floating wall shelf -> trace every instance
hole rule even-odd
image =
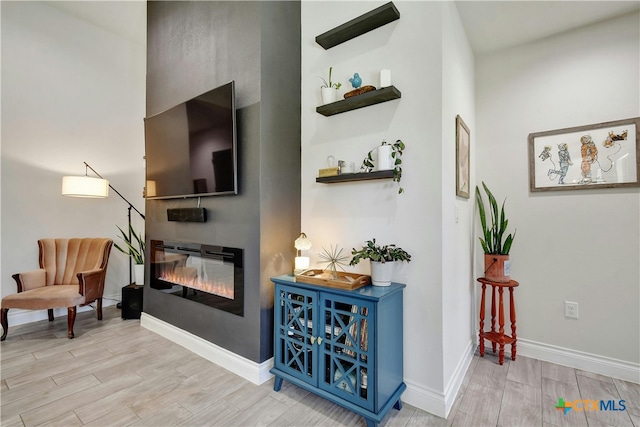
[[[368,92],[328,104],[323,105],[316,108],[317,112],[325,116],[329,116],[349,111],[368,106],[401,98],[401,92],[393,86],[389,86],[377,90]]]
[[[335,176],[323,177],[317,177],[315,182],[322,183],[326,183],[326,184],[343,182],[358,181],[381,179],[386,179],[393,178],[394,174],[394,170],[385,170],[383,171],[377,171],[365,173],[359,173],[343,174]]]
[[[316,37],[316,42],[326,50],[356,37],[394,21],[400,18],[400,13],[392,2],[386,4],[328,31]]]

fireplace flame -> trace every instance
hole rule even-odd
[[[232,282],[221,280],[206,280],[198,276],[197,268],[191,267],[176,267],[175,270],[163,272],[158,278],[158,279],[177,285],[185,286],[194,289],[199,290],[233,300],[234,298],[234,286]]]

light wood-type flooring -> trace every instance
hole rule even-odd
[[[8,339],[0,344],[1,390],[0,418],[2,426],[175,426],[365,426],[363,418],[286,382],[279,393],[272,391],[273,381],[257,386],[140,326],[139,320],[120,320],[120,311],[113,307],[104,308],[104,321],[96,321],[94,312],[78,313],[74,340],[66,339],[66,317],[57,318],[54,322],[42,321],[9,328]],[[387,426],[640,426],[640,385],[520,356],[514,361],[506,360],[503,366],[497,365],[497,358],[490,351],[484,358],[474,357],[448,419],[443,419],[406,404],[401,411],[393,409],[380,425]],[[626,411],[570,412],[565,415],[554,408],[560,396],[569,401],[580,399],[625,401]]]

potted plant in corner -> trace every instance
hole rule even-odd
[[[398,183],[399,188],[398,193],[400,194],[404,192],[403,188],[400,185],[402,174],[402,158],[403,151],[406,147],[402,140],[397,139],[395,143],[390,144],[383,140],[380,145],[369,151],[362,163],[360,170],[364,172],[370,172],[374,170],[393,170],[393,181]],[[374,160],[374,151],[376,155]]]
[[[337,90],[341,88],[341,83],[336,83],[332,82],[332,66],[329,69],[329,76],[328,81],[321,77],[320,77],[323,83],[321,87],[321,92],[323,105],[331,103],[337,101]]]
[[[353,249],[352,252],[353,257],[349,265],[355,265],[364,259],[369,259],[371,264],[371,274],[372,284],[376,286],[390,286],[394,266],[396,261],[401,261],[411,262],[411,255],[401,248],[397,247],[393,244],[381,246],[377,244],[375,238],[367,241],[361,249]]]
[[[134,282],[139,285],[144,285],[144,265],[145,243],[142,233],[137,234],[130,224],[129,229],[130,235],[116,225],[122,235],[119,236],[124,242],[126,246],[125,249],[114,242],[114,247],[121,252],[131,257],[134,263]]]
[[[498,210],[498,205],[495,198],[484,182],[481,183],[487,196],[490,210],[490,223],[487,222],[487,216],[484,202],[479,188],[476,185],[476,198],[483,236],[479,238],[484,252],[484,274],[487,279],[492,281],[505,283],[510,281],[510,264],[509,253],[516,233],[505,235],[508,224],[504,209],[506,198],[503,202],[499,213]]]

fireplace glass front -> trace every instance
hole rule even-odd
[[[243,316],[243,253],[242,249],[211,245],[171,242],[156,240],[151,240],[150,287],[166,293],[201,303],[238,315]]]

